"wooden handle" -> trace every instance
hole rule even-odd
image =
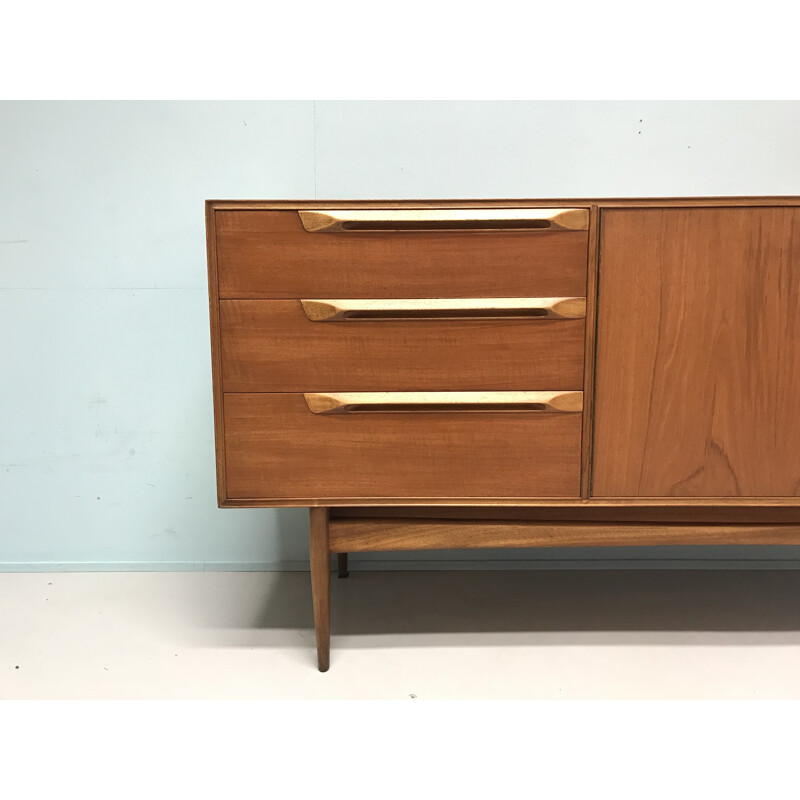
[[[352,209],[298,210],[300,218],[306,231],[331,233],[335,232],[374,231],[493,230],[523,229],[534,230],[588,230],[589,210],[584,208],[492,209]]]
[[[581,413],[583,393],[579,391],[557,392],[535,391],[495,391],[491,392],[364,392],[342,393],[305,393],[304,398],[311,412],[318,414],[336,414],[374,412],[513,412]]]
[[[554,298],[429,299],[379,299],[356,300],[334,299],[305,299],[300,301],[307,319],[316,322],[331,322],[364,319],[430,319],[520,317],[531,317],[557,319],[578,319],[586,317],[586,299],[582,297],[558,297]]]

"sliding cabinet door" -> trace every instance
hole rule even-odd
[[[613,209],[602,212],[601,224],[595,422],[593,458],[593,496],[599,498],[632,497],[675,498],[800,497],[800,207],[709,208]]]

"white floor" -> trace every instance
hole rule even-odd
[[[800,698],[800,571],[551,570],[510,572],[354,572],[345,580],[332,579],[332,668],[324,675],[316,671],[309,582],[307,573],[0,573],[0,698]]]

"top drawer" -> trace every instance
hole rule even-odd
[[[214,215],[219,293],[220,298],[278,298],[331,297],[372,298],[585,296],[588,247],[588,208],[534,209],[398,209],[378,210],[329,208],[314,210],[217,210]]]

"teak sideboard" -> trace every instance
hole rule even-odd
[[[337,553],[340,575],[347,575],[347,552],[449,548],[628,545],[800,544],[800,197],[758,198],[366,202],[342,201],[210,201],[206,203],[218,493],[220,507],[310,506],[310,563],[319,670],[328,669],[331,553]]]

